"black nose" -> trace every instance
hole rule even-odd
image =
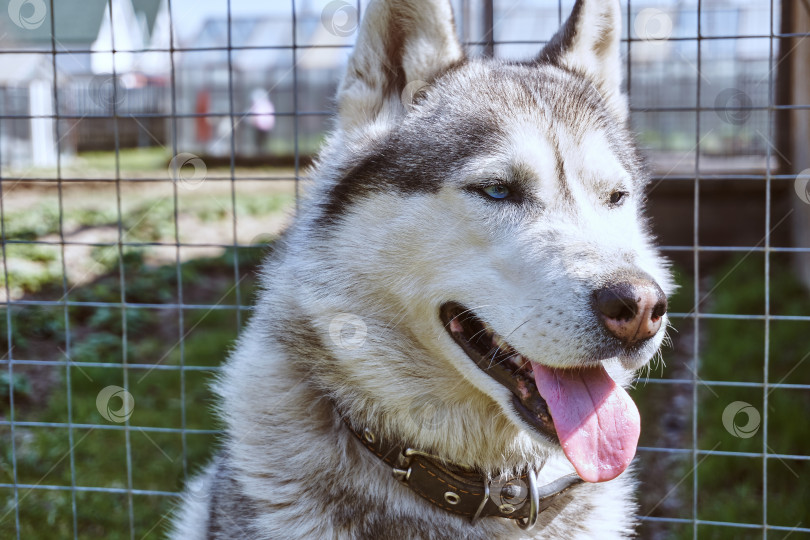
[[[667,301],[666,296],[658,284],[648,276],[644,275],[617,282],[595,292],[595,301],[602,323],[609,332],[625,344],[629,345],[637,343],[653,337],[661,327],[663,315],[667,312]]]

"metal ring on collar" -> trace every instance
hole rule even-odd
[[[539,492],[537,484],[536,472],[531,468],[529,468],[527,476],[529,481],[529,494],[528,492],[530,508],[529,516],[525,520],[522,518],[515,520],[521,529],[528,530],[534,527],[537,521],[539,513]]]

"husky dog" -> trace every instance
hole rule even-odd
[[[578,0],[568,21],[536,58],[521,63],[464,57],[448,0],[377,0],[369,5],[338,96],[337,124],[311,173],[312,187],[296,219],[262,269],[263,288],[251,320],[216,385],[226,430],[220,454],[188,488],[173,529],[175,539],[622,538],[634,534],[634,482],[628,470],[639,438],[640,414],[624,389],[656,353],[667,332],[666,297],[674,288],[666,265],[653,246],[642,210],[646,176],[627,125],[628,105],[621,88],[619,0]]]

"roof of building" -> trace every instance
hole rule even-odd
[[[22,5],[20,24],[16,24],[10,17],[0,17],[0,45],[14,47],[44,49],[50,49],[53,35],[57,48],[88,47],[97,39],[104,15],[108,0],[60,0],[53,3],[54,17],[47,13],[42,20],[34,20],[26,24],[24,19],[36,16],[35,7],[37,2],[27,2]],[[164,0],[129,0],[136,15],[144,19],[146,23],[146,30],[150,36]],[[45,9],[49,10],[51,2],[44,2]]]
[[[282,69],[291,67],[293,63],[292,47],[294,42],[298,45],[297,60],[298,66],[303,69],[318,68],[333,68],[345,61],[347,51],[344,46],[352,44],[356,35],[338,36],[326,30],[320,19],[306,13],[297,20],[295,41],[293,35],[293,27],[288,17],[259,17],[255,18],[239,17],[231,19],[231,48],[230,61],[236,69],[252,70],[274,68]],[[194,69],[204,69],[208,66],[227,65],[229,59],[228,50],[228,19],[220,17],[206,19],[197,35],[186,46],[191,49],[202,49],[183,57],[180,64],[187,63],[187,67]]]

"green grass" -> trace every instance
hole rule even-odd
[[[75,428],[71,432],[61,427],[15,427],[17,483],[59,487],[76,486],[178,492],[187,474],[192,474],[204,463],[215,445],[214,435],[155,432],[141,429],[147,427],[217,430],[209,388],[214,370],[185,371],[150,368],[189,365],[212,368],[221,365],[248,314],[229,310],[184,310],[181,328],[178,310],[85,306],[18,305],[0,312],[0,349],[5,358],[13,346],[14,358],[52,361],[52,366],[15,365],[10,373],[5,365],[0,373],[0,418],[10,415],[9,391],[14,392],[15,420],[48,423],[100,424],[113,429]],[[236,305],[234,261],[240,269],[238,290],[243,304],[249,303],[255,286],[255,271],[265,247],[228,249],[221,255],[190,259],[179,266],[154,261],[152,248],[124,248],[122,259],[117,246],[88,248],[83,260],[92,271],[91,279],[78,284],[69,281],[67,298],[74,302],[119,304],[123,296],[129,304],[177,304],[181,284],[186,305]],[[173,498],[154,496],[78,491],[73,498],[68,490],[20,489],[19,519],[21,538],[72,538],[74,505],[80,538],[130,538],[130,517],[137,538],[162,536]],[[13,297],[29,300],[58,300],[64,297],[60,246],[12,243],[5,245],[9,282]],[[126,191],[121,219],[127,242],[173,242],[175,209],[171,191],[147,188]],[[7,205],[4,220],[6,239],[30,241],[61,237],[58,199],[49,191],[36,198],[22,191],[22,204]],[[81,192],[67,191],[60,221],[65,233],[117,231],[119,214],[110,190],[98,193],[85,186]],[[180,192],[178,215],[193,232],[196,223],[232,230],[230,191],[215,188]],[[291,193],[269,190],[260,194],[236,192],[236,215],[263,221],[287,210],[294,199]],[[128,387],[136,402],[128,433],[101,416],[95,400],[101,389],[111,385]],[[15,483],[10,428],[0,425],[0,483]],[[13,491],[0,487],[0,538],[16,537]],[[160,153],[139,151],[121,153],[122,167],[141,170],[165,169]],[[110,166],[111,152],[81,155],[88,168],[103,169]],[[99,364],[67,367],[65,363],[67,352],[73,362]],[[127,287],[122,292],[120,270]],[[8,319],[14,328],[9,340]],[[0,289],[6,286],[0,273]],[[73,275],[86,275],[83,268]],[[121,407],[117,397],[113,409]]]
[[[14,391],[16,420],[65,423],[70,419],[73,423],[121,426],[103,419],[96,406],[96,395],[108,385],[127,386],[136,401],[128,430],[74,428],[72,472],[69,433],[65,428],[16,427],[17,482],[69,487],[74,473],[76,485],[125,489],[131,484],[137,490],[179,491],[186,473],[193,474],[208,458],[215,442],[215,436],[141,431],[142,427],[217,429],[209,388],[214,370],[186,371],[127,367],[123,363],[169,366],[190,365],[214,368],[226,357],[241,324],[232,310],[185,310],[180,328],[177,310],[75,306],[13,306],[12,311],[14,357],[54,361],[53,366],[14,366],[13,374],[0,375],[0,392]],[[763,466],[768,474],[768,523],[790,527],[805,522],[810,500],[808,461],[726,456],[709,456],[698,465],[698,517],[704,520],[760,524],[762,518]],[[700,381],[763,382],[764,321],[702,319],[700,323]],[[183,262],[179,276],[186,304],[235,304],[233,265],[236,256],[244,279],[239,287],[243,303],[249,303],[256,287],[254,272],[262,250],[254,248]],[[765,301],[763,259],[753,256],[741,262],[736,258],[714,268],[700,284],[700,296],[708,294],[700,312],[764,314]],[[651,458],[647,453],[642,458],[642,514],[692,518],[692,454]],[[687,401],[676,401],[675,385],[641,384],[632,392],[643,417],[642,445],[691,448],[691,385],[685,389]],[[722,425],[723,410],[733,401],[746,401],[763,412],[763,389],[698,384],[698,448],[709,450],[761,453],[764,429],[749,439],[734,437]],[[768,395],[768,452],[807,455],[808,435],[805,413],[810,409],[810,392],[778,388]],[[21,489],[20,522],[22,538],[58,538],[73,536],[73,500],[69,491]],[[808,365],[802,361],[810,348],[810,324],[803,321],[770,321],[768,382],[807,383]],[[128,495],[77,491],[75,498],[78,531],[81,538],[129,538],[130,502]],[[127,250],[123,262],[127,302],[161,304],[176,303],[179,288],[175,265],[148,265],[143,251]],[[808,315],[807,297],[786,261],[773,254],[771,267],[770,312],[784,315]],[[136,538],[161,536],[174,499],[158,496],[132,495],[132,517]],[[71,291],[69,298],[79,302],[116,303],[122,300],[117,257],[100,277]],[[687,320],[677,320],[674,348],[664,352],[668,367],[653,377],[693,377],[686,367],[692,339]],[[16,535],[12,491],[0,488],[0,539]],[[10,430],[0,425],[0,483],[13,484]],[[761,531],[701,525],[700,538],[762,538]],[[695,286],[684,272],[677,272],[681,290],[671,301],[672,311],[690,312]],[[62,295],[61,277],[45,279],[26,298]],[[243,212],[261,215],[286,203],[282,200],[241,202]],[[692,538],[691,526],[666,526],[666,538]],[[31,245],[23,255],[50,265],[54,260]],[[6,313],[0,313],[0,350],[8,351]],[[111,364],[115,367],[65,366],[64,350],[77,362]],[[0,401],[0,414],[8,416],[9,401]],[[214,211],[202,205],[197,212]]]
[[[257,197],[247,193],[237,192],[233,206],[228,195],[228,205],[224,207],[220,200],[203,193],[197,194],[182,193],[180,213],[192,216],[205,223],[226,220],[234,208],[238,216],[260,217],[284,211],[294,202],[294,195],[290,193],[279,193],[267,196]],[[170,197],[150,197],[131,205],[122,213],[122,225],[127,234],[127,241],[153,241],[166,234],[174,234],[174,200]],[[44,197],[42,201],[22,211],[7,211],[4,220],[6,238],[16,240],[34,240],[49,235],[60,234],[59,209],[57,199]],[[69,208],[62,213],[65,230],[87,227],[117,226],[118,216],[115,206],[104,208]],[[24,245],[17,248],[28,250],[20,256],[33,259],[34,246]]]
[[[118,238],[118,211],[114,200],[93,200],[94,193],[90,189],[81,203],[63,205],[61,216],[57,197],[44,195],[24,208],[6,210],[4,217],[5,237],[15,242],[6,246],[9,285],[15,298],[27,294],[39,294],[50,285],[61,281],[62,269],[61,251],[58,245],[16,243],[46,239],[52,242],[58,241],[61,232],[67,235],[77,231],[98,230],[98,238],[108,242]],[[180,193],[178,200],[177,217],[185,225],[180,227],[181,233],[192,235],[197,224],[214,226],[220,224],[223,230],[232,230],[232,210],[241,218],[265,218],[285,212],[294,202],[294,194],[285,191],[263,193],[259,196],[238,190],[232,202],[230,192],[208,192],[200,190]],[[170,190],[127,194],[121,213],[121,228],[124,241],[132,243],[166,243],[170,245],[175,241],[175,201]],[[118,265],[118,247],[100,246],[94,248],[85,261],[87,267],[75,273],[82,275],[95,274]],[[0,290],[5,288],[5,273],[0,272]],[[222,243],[230,243],[233,239],[222,237]]]
[[[698,467],[699,517],[706,520],[762,523],[763,463],[761,458],[712,456]],[[705,335],[699,373],[703,380],[764,382],[765,326],[763,321],[718,319],[705,321],[702,331]],[[724,411],[732,402],[741,401],[752,404],[762,417],[764,410],[763,388],[699,386],[698,441],[699,448],[735,452],[763,452],[764,429],[760,428],[751,438],[740,438],[728,432],[721,421]],[[771,389],[768,394],[768,429],[767,452],[781,454],[806,454],[810,438],[806,422],[798,420],[794,412],[810,410],[810,391]],[[810,364],[803,364],[802,357],[810,352],[810,326],[807,322],[775,321],[770,323],[768,383],[782,383],[794,375],[792,382],[807,382]],[[767,467],[778,469],[774,478],[780,478],[783,472],[795,478],[787,486],[770,479],[768,493],[768,523],[792,528],[802,521],[806,527],[807,509],[810,505],[809,469],[804,462],[789,460],[771,460]],[[718,313],[764,313],[765,289],[764,260],[753,258],[738,265],[738,258],[718,272],[717,276],[729,275],[722,291],[711,300],[711,311]],[[807,293],[790,271],[789,261],[777,258],[772,261],[770,285],[770,313],[784,315],[807,315]],[[738,425],[746,424],[745,414],[736,419]],[[727,531],[723,537],[733,538],[733,531]]]
[[[131,172],[143,172],[166,169],[171,156],[165,149],[157,147],[143,148],[119,149],[119,169]],[[79,158],[82,166],[89,169],[106,171],[115,170],[116,162],[116,153],[108,151],[100,151],[96,152],[83,152]]]
[[[697,516],[700,520],[757,524],[763,523],[763,458],[719,455],[698,456],[698,466],[695,472],[691,453],[676,455],[642,453],[642,515],[692,519],[693,481],[697,474]],[[725,409],[736,400],[751,404],[762,418],[764,411],[763,387],[715,385],[712,381],[759,383],[764,382],[765,330],[764,320],[700,319],[700,352],[697,370],[697,447],[705,451],[762,453],[765,429],[761,425],[753,436],[744,439],[729,432],[722,421]],[[724,314],[765,314],[764,258],[755,256],[735,257],[713,269],[700,285],[700,312]],[[692,448],[692,385],[640,384],[632,393],[642,413],[642,445]],[[807,509],[810,505],[810,468],[807,461],[771,458],[768,463],[767,523],[786,527],[807,526]],[[768,454],[806,455],[810,436],[803,415],[810,407],[810,391],[773,388],[768,395]],[[768,383],[807,383],[810,370],[810,323],[803,321],[770,321]],[[770,313],[781,315],[809,315],[807,294],[790,270],[789,259],[771,256]],[[651,376],[692,380],[692,321],[682,319],[673,321],[675,348],[664,352],[668,368]],[[699,537],[717,539],[762,538],[761,531],[715,526],[700,526]],[[672,311],[686,313],[693,311],[694,285],[684,273],[678,272],[681,289],[670,302]],[[663,534],[667,538],[692,539],[692,527],[645,525],[641,537]],[[744,425],[748,418],[742,413],[736,419],[736,425]],[[769,537],[782,538],[786,533],[771,533]]]
[[[122,346],[123,311],[115,307],[71,307],[67,319],[72,333],[71,358],[77,362],[111,363],[119,367],[71,367],[69,374],[57,351],[65,338],[65,310],[24,306],[12,308],[14,350],[17,358],[52,358],[55,366],[34,370],[16,366],[13,382],[17,420],[62,423],[68,422],[67,404],[70,400],[72,423],[121,426],[102,418],[95,401],[100,390],[110,385],[127,386],[135,399],[129,434],[132,487],[139,490],[180,491],[185,469],[191,473],[205,462],[216,443],[214,435],[186,435],[142,431],[140,427],[165,427],[209,430],[219,428],[213,413],[209,388],[212,372],[167,370],[124,367],[124,351],[129,364],[219,366],[226,356],[239,327],[235,311],[186,310],[182,351],[176,310],[126,309],[127,342]],[[121,429],[73,429],[73,460],[76,485],[127,489],[127,434]],[[17,482],[55,486],[71,486],[70,439],[65,428],[16,428]],[[22,538],[60,538],[72,536],[72,501],[68,491],[20,490],[20,522]],[[78,530],[82,538],[129,539],[129,502],[126,495],[82,491],[76,495]],[[233,270],[234,251],[220,257],[194,260],[182,265],[182,284],[190,291],[190,301],[236,303]],[[148,267],[137,252],[125,257],[125,272],[133,277],[127,287],[128,301],[139,303],[172,302],[176,286],[175,267]],[[138,539],[150,532],[156,538],[163,532],[161,518],[171,507],[173,498],[133,495],[134,532]],[[119,302],[118,276],[110,274],[90,285],[76,289],[71,295],[75,301]],[[245,277],[239,288],[244,298],[249,299],[255,288],[254,270],[263,248],[239,250],[239,261]],[[10,431],[3,427],[0,438],[0,483],[13,483]],[[0,537],[9,538],[16,534],[11,492],[5,490],[0,508]],[[32,381],[51,379],[46,396],[32,395]],[[0,345],[6,351],[5,313],[2,313]],[[0,387],[8,393],[8,377],[0,379]],[[8,415],[8,398],[0,411]],[[118,409],[122,403],[114,402],[111,408]]]

